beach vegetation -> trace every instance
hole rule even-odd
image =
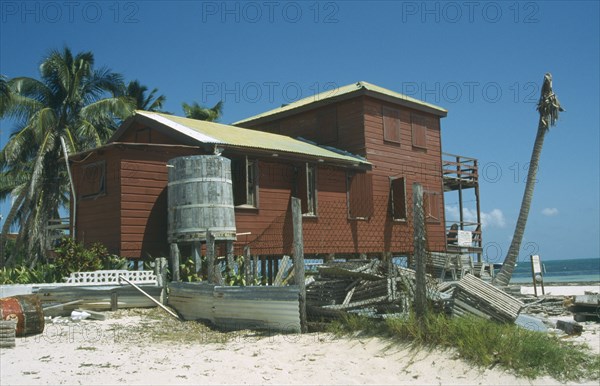
[[[596,380],[600,379],[600,356],[592,353],[585,345],[572,343],[549,334],[524,329],[512,324],[502,324],[475,317],[460,317],[452,318],[442,314],[430,313],[420,320],[414,314],[404,318],[396,317],[379,320],[356,315],[348,315],[329,324],[328,330],[339,336],[354,334],[385,337],[398,342],[408,342],[413,346],[419,348],[441,348],[455,351],[458,356],[475,365],[488,368],[499,366],[512,372],[516,375],[531,378],[547,375],[561,381]]]

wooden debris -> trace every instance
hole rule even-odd
[[[415,293],[415,270],[395,266],[376,260],[354,260],[346,262],[329,262],[318,268],[318,276],[306,286],[307,302],[307,311],[312,320],[336,318],[349,311],[376,316],[380,316],[384,313],[407,313],[413,301]],[[428,275],[427,280],[427,295],[428,299],[440,300],[436,282]]]
[[[571,335],[579,335],[581,334],[583,330],[583,326],[581,324],[574,322],[562,320],[558,320],[556,323],[556,328],[557,328],[565,332],[566,334]]]
[[[13,319],[9,320],[0,320],[0,348],[2,349],[7,348],[11,348],[15,347],[16,337],[16,331],[17,321]]]
[[[454,302],[453,309],[453,314],[458,315],[471,314],[488,319],[502,322],[513,323],[516,319],[520,311],[524,304],[522,302],[499,289],[468,273],[458,282],[452,296]]]
[[[116,286],[86,286],[58,285],[54,287],[40,287],[36,292],[40,298],[43,306],[59,303],[67,303],[81,298],[82,302],[75,305],[65,306],[64,310],[70,313],[74,308],[79,307],[98,311],[103,310],[111,310],[111,303],[113,300],[113,294],[118,302],[116,305],[119,309],[126,308],[135,308],[154,307],[155,304],[132,287]],[[141,288],[157,300],[160,300],[161,287],[142,285]]]
[[[574,297],[573,302],[569,309],[574,315],[574,320],[578,322],[593,321],[600,321],[600,295],[596,294],[588,294],[584,295],[579,295]]]

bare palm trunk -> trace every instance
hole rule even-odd
[[[502,286],[508,285],[511,279],[514,268],[516,264],[527,222],[536,183],[536,177],[541,153],[547,129],[543,127],[540,118],[540,126],[537,133],[529,166],[528,174],[519,215],[516,225],[511,244],[502,266],[501,270],[494,279],[494,284]]]
[[[560,111],[564,111],[552,89],[552,76],[548,72],[544,77],[544,81],[539,102],[537,108],[540,114],[537,133],[533,149],[524,193],[518,219],[516,225],[511,244],[501,269],[497,276],[493,279],[493,284],[500,286],[508,285],[511,279],[512,275],[518,256],[526,226],[534,191],[538,166],[545,136],[550,127],[555,125]]]
[[[17,249],[13,250],[13,254],[5,261],[5,245],[7,241],[6,237],[15,218],[17,214],[19,208],[21,204],[25,198],[27,191],[26,189],[23,189],[14,202],[11,208],[3,225],[2,229],[0,233],[0,267],[8,266],[14,258]]]

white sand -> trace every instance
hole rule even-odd
[[[589,291],[597,293],[600,293],[600,283],[595,285],[576,285],[570,286],[562,285],[545,285],[544,288],[545,295],[565,296],[584,295],[584,292]],[[521,294],[532,295],[534,294],[534,286],[521,286]],[[537,292],[538,290],[538,295],[541,295],[541,285],[538,285]]]
[[[15,349],[2,349],[0,355],[0,385],[73,384],[97,385],[104,384],[280,384],[338,384],[451,385],[556,385],[561,383],[548,377],[531,380],[518,378],[499,369],[477,369],[467,364],[451,352],[432,351],[414,351],[404,347],[392,346],[380,339],[338,339],[329,334],[279,335],[259,338],[241,333],[233,340],[226,343],[168,345],[129,339],[110,327],[113,323],[137,325],[142,321],[140,315],[120,319],[108,319],[104,321],[87,321],[66,325],[48,325],[43,335],[17,339]],[[598,341],[598,328],[595,335],[588,331],[579,340],[592,339]],[[58,331],[68,332],[59,337]]]

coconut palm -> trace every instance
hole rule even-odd
[[[510,282],[517,259],[525,229],[533,196],[540,156],[545,136],[551,126],[555,125],[560,112],[564,111],[552,89],[552,74],[545,74],[540,98],[537,107],[540,116],[537,133],[531,157],[526,184],[519,215],[516,225],[511,244],[499,274],[494,279],[494,284],[501,286],[506,285]]]
[[[130,99],[117,95],[123,84],[121,76],[105,68],[94,69],[94,58],[92,52],[82,52],[74,55],[67,47],[60,51],[51,51],[40,66],[40,80],[24,77],[13,78],[7,81],[10,92],[10,100],[4,112],[5,116],[13,119],[17,126],[0,154],[0,170],[2,174],[0,185],[0,199],[5,199],[10,194],[16,198],[2,231],[3,237],[14,220],[19,224],[19,231],[15,252],[24,247],[28,263],[32,265],[43,255],[48,246],[50,235],[47,226],[48,220],[58,218],[60,208],[64,208],[68,202],[68,183],[64,161],[59,161],[62,155],[61,142],[63,138],[69,152],[77,152],[101,145],[112,135],[115,120],[124,119],[132,113],[133,107]]]
[[[6,76],[4,75],[0,75],[0,118],[3,116],[8,106],[8,104],[10,100],[10,95],[11,95]]]
[[[148,88],[140,83],[137,79],[128,83],[124,95],[133,99],[135,105],[135,109],[156,112],[161,112],[163,105],[166,100],[166,96],[162,95],[155,96],[159,89],[155,88],[148,93]]]
[[[216,105],[211,108],[207,108],[203,107],[196,102],[194,102],[190,105],[183,103],[182,106],[185,116],[188,118],[207,121],[217,121],[221,117],[223,108],[223,102],[219,101]]]

